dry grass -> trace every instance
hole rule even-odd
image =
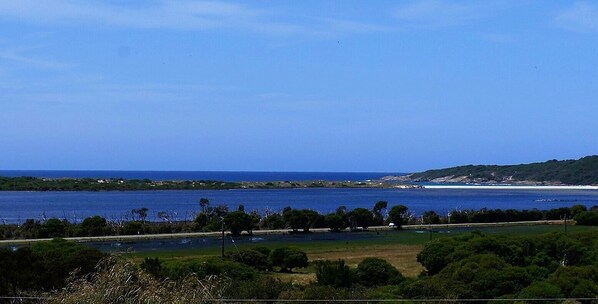
[[[310,261],[321,260],[332,260],[343,259],[350,267],[354,267],[365,258],[370,257],[376,257],[381,258],[387,261],[397,268],[405,277],[417,277],[423,269],[422,265],[417,262],[416,257],[419,252],[423,249],[422,245],[385,244],[378,244],[361,247],[352,247],[317,250],[313,250],[308,253]]]
[[[360,247],[349,246],[345,247],[340,246],[335,248],[311,249],[307,251],[308,256],[310,261],[323,260],[334,260],[343,259],[347,265],[353,268],[366,257],[376,257],[384,259],[394,266],[406,277],[417,277],[423,269],[422,265],[416,261],[416,255],[423,249],[422,245],[384,244],[371,245]],[[303,269],[293,273],[274,273],[272,276],[286,282],[290,282],[294,284],[304,285],[315,280],[315,273],[309,269]]]

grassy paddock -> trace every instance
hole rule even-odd
[[[239,250],[259,246],[268,247],[272,249],[283,246],[290,246],[299,248],[307,253],[310,261],[321,260],[331,260],[344,259],[351,266],[355,266],[366,257],[377,257],[385,259],[395,266],[407,277],[416,277],[424,268],[417,262],[416,257],[430,238],[429,231],[400,230],[402,231],[364,232],[359,233],[367,233],[376,234],[376,238],[361,240],[327,240],[308,242],[265,242],[238,246]],[[489,227],[461,228],[448,229],[442,228],[432,233],[432,239],[449,237],[474,231],[482,231],[489,234],[510,235],[531,235],[564,231],[564,225],[526,225],[524,226]],[[190,250],[189,249],[132,253],[126,254],[138,261],[146,257],[158,257],[162,259],[183,259],[193,258],[202,259],[220,254],[220,247]],[[305,269],[298,269],[294,274],[271,274],[275,277],[301,284],[314,280],[315,276],[313,267],[309,267]],[[568,226],[567,231],[572,232],[578,232],[598,229],[598,227],[578,226]],[[226,246],[226,251],[236,251],[236,247]]]

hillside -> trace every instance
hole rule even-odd
[[[478,183],[499,183],[522,184],[552,184],[575,185],[598,185],[598,156],[594,155],[581,158],[577,160],[561,160],[563,161],[551,160],[546,162],[515,165],[468,165],[442,169],[430,170],[423,172],[411,174],[403,177],[402,181],[421,182],[439,182]]]

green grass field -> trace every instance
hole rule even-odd
[[[379,232],[375,238],[360,240],[336,241],[330,240],[307,242],[268,242],[256,244],[239,246],[238,250],[258,246],[273,248],[288,246],[296,247],[306,252],[310,261],[321,260],[331,260],[344,259],[349,266],[354,266],[367,257],[378,257],[386,260],[395,266],[407,277],[415,277],[420,274],[423,269],[416,259],[417,255],[430,239],[430,235],[427,231],[402,230]],[[554,232],[564,232],[564,225],[528,225],[524,226],[488,227],[442,229],[432,234],[433,239],[455,236],[473,231],[481,231],[488,234],[511,235],[530,235]],[[149,257],[157,257],[161,259],[183,259],[193,258],[202,259],[207,257],[220,255],[220,247],[190,250],[186,249],[180,250],[158,251],[133,253],[125,254],[137,260]],[[314,270],[309,267],[305,269],[301,269],[293,274],[273,274],[273,276],[299,283],[305,283],[314,279]],[[568,226],[567,231],[572,232],[578,232],[598,229],[598,227],[578,226]],[[225,250],[237,250],[237,248],[229,246]],[[359,232],[375,234],[377,232]]]

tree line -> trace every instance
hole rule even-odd
[[[193,221],[173,221],[166,212],[157,212],[161,222],[147,222],[149,211],[146,207],[131,210],[131,220],[114,222],[100,216],[93,216],[86,218],[80,223],[72,223],[65,219],[50,218],[44,221],[29,219],[20,224],[8,224],[0,225],[0,239],[20,239],[41,238],[154,234],[190,232],[212,232],[224,229],[235,237],[243,233],[250,234],[255,230],[271,230],[288,229],[293,233],[308,233],[311,229],[326,228],[333,232],[366,230],[372,226],[391,225],[398,229],[407,224],[490,223],[547,220],[574,220],[581,225],[598,225],[598,205],[588,208],[583,205],[577,205],[546,210],[525,210],[505,209],[455,210],[443,215],[431,210],[418,215],[412,214],[405,205],[395,205],[389,208],[388,201],[377,201],[371,209],[359,208],[349,210],[344,206],[340,206],[333,213],[324,214],[308,209],[295,209],[287,206],[280,212],[270,212],[261,214],[254,210],[247,213],[242,204],[235,210],[229,210],[227,205],[211,205],[208,199],[203,198],[199,200],[199,211]]]

